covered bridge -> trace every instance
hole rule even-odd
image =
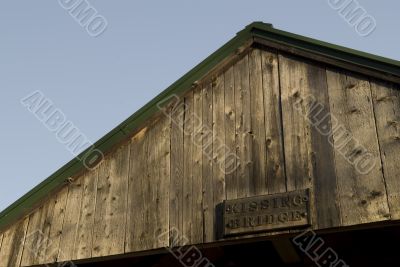
[[[226,44],[87,150],[67,164],[0,214],[0,266],[210,266],[254,266],[262,260],[268,266],[313,266],[316,262],[322,266],[399,266],[398,253],[392,242],[400,240],[400,90],[400,62],[337,46],[275,29],[272,25],[257,22],[249,25]]]

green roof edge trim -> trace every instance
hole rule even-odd
[[[271,24],[267,24],[262,22],[254,22],[249,25],[223,46],[162,92],[98,141],[91,147],[84,151],[77,157],[73,159],[49,177],[27,193],[0,213],[0,231],[29,213],[36,204],[46,198],[50,194],[56,190],[67,184],[67,179],[81,171],[85,168],[84,164],[77,158],[82,158],[94,148],[106,152],[111,149],[114,145],[129,137],[131,132],[139,128],[142,124],[159,110],[157,104],[170,96],[174,94],[180,95],[191,88],[193,84],[218,65],[218,63],[230,55],[236,53],[236,50],[254,37],[259,37],[271,41],[295,47],[306,51],[358,65],[383,72],[400,77],[400,62],[390,59],[343,47],[283,31],[274,29]]]
[[[283,44],[297,48],[307,52],[324,56],[330,58],[343,61],[371,69],[387,73],[396,76],[400,76],[400,61],[395,60],[349,48],[329,43],[303,36],[280,30],[271,27],[261,22],[254,22],[248,26],[251,30],[253,36],[258,37],[277,43]]]
[[[114,145],[128,137],[130,132],[134,130],[159,110],[157,104],[163,100],[174,94],[180,95],[186,90],[190,89],[193,83],[199,79],[229,55],[234,54],[236,50],[251,38],[250,30],[246,29],[239,32],[236,36],[182,77],[162,92],[98,141],[92,146],[84,151],[27,193],[0,213],[0,231],[15,221],[20,219],[28,213],[34,208],[36,203],[46,198],[52,192],[60,188],[67,183],[67,179],[85,168],[84,164],[79,159],[84,157],[91,149],[95,148],[105,152],[109,150]]]

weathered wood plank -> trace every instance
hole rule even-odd
[[[214,201],[213,194],[214,196],[213,177],[213,88],[211,82],[203,87],[203,92],[202,97],[203,101],[202,106],[203,104],[203,128],[202,169],[203,177],[202,181],[203,193],[203,216],[204,234],[203,239],[205,243],[214,241]]]
[[[236,158],[236,132],[235,130],[236,126],[235,103],[235,86],[234,67],[232,66],[226,71],[224,75],[225,85],[225,141],[226,149],[225,153],[226,193],[226,199],[232,199],[237,198],[238,182],[236,172],[237,167]]]
[[[24,248],[21,261],[21,266],[29,266],[33,265],[39,251],[38,252],[37,244],[39,243],[42,223],[43,223],[42,218],[42,211],[43,207],[42,207],[33,212],[29,217],[29,224],[27,230],[24,244]]]
[[[213,238],[215,239],[222,230],[218,228],[219,224],[219,221],[216,215],[220,214],[216,210],[217,205],[223,202],[226,196],[225,189],[225,152],[226,148],[225,143],[225,128],[224,91],[224,75],[222,74],[216,77],[213,82],[213,138],[213,183],[213,197],[214,203],[212,209],[215,215],[214,217],[214,221]]]
[[[80,212],[82,205],[83,185],[83,181],[82,177],[77,178],[79,179],[71,180],[69,187],[69,189],[66,207],[64,218],[63,226],[60,244],[60,248],[58,257],[58,261],[66,261],[71,260],[74,256],[74,251],[75,243],[77,238],[77,234],[79,219]]]
[[[194,147],[193,142],[193,131],[194,125],[193,121],[194,115],[194,107],[193,90],[186,94],[184,101],[185,105],[184,126],[183,130],[184,132],[184,149],[183,158],[184,162],[183,185],[183,194],[184,198],[183,203],[183,229],[182,233],[192,244],[193,211],[193,178],[193,167],[194,163],[193,158],[193,151]]]
[[[132,140],[129,179],[129,193],[130,197],[128,205],[129,209],[128,220],[126,247],[125,252],[140,251],[153,249],[168,246],[169,237],[168,232],[169,210],[168,202],[169,196],[168,191],[164,190],[169,183],[169,169],[167,166],[169,163],[169,126],[170,120],[163,117],[155,123],[144,129],[132,138]]]
[[[251,116],[252,138],[252,149],[253,171],[253,175],[251,178],[251,187],[250,193],[253,195],[260,195],[268,193],[266,171],[266,138],[265,116],[264,103],[262,66],[261,57],[261,51],[258,49],[253,49],[249,55],[249,71],[251,107]]]
[[[183,157],[184,149],[184,134],[183,130],[184,124],[184,117],[185,111],[184,100],[174,104],[170,113],[171,123],[171,135],[170,139],[171,145],[171,175],[170,173],[171,180],[169,188],[170,194],[170,214],[169,218],[170,229],[174,229],[179,231],[183,231],[183,199],[184,161]],[[173,244],[174,241],[172,236],[170,242],[171,246],[176,245],[182,245],[179,239],[177,244]]]
[[[380,157],[369,82],[362,77],[349,74],[347,76],[335,70],[327,69],[327,75],[330,109],[333,117],[337,118],[338,124],[343,128],[334,131],[333,135],[333,139],[335,146],[335,160],[342,220],[343,225],[351,225],[386,220],[390,218],[386,192],[381,167]]]
[[[400,83],[400,78],[397,76],[373,69],[360,66],[351,62],[344,61],[333,58],[327,57],[323,55],[319,55],[316,53],[311,53],[300,48],[296,48],[292,46],[284,45],[278,42],[266,40],[260,37],[255,37],[254,40],[256,43],[260,44],[269,48],[274,48],[280,51],[284,51],[291,54],[296,55],[303,58],[307,58],[311,60],[320,62],[330,66],[336,66],[336,67],[365,75],[379,79]]]
[[[145,227],[145,217],[148,216],[145,206],[147,204],[144,191],[145,191],[146,168],[147,157],[145,149],[145,141],[148,129],[148,127],[144,128],[132,138],[131,143],[130,161],[128,199],[128,209],[125,248],[125,253],[136,251],[144,250],[146,246],[145,242],[146,236]]]
[[[26,232],[28,227],[29,220],[29,216],[24,219],[10,227],[8,230],[3,233],[3,240],[1,249],[0,254],[0,266],[5,267],[19,267],[21,264],[22,255],[24,246]]]
[[[390,211],[392,219],[396,220],[400,219],[400,167],[399,169],[400,156],[400,90],[399,86],[393,84],[377,81],[371,81],[371,86],[377,130],[384,175],[388,197]]]
[[[168,226],[169,216],[168,206],[169,200],[169,194],[167,190],[164,190],[170,182],[168,171],[165,167],[159,167],[162,166],[166,166],[169,162],[169,151],[170,145],[168,135],[169,137],[169,119],[163,116],[159,121],[154,124],[150,128],[146,137],[146,143],[145,147],[147,160],[146,169],[147,176],[144,182],[144,197],[146,204],[144,210],[146,214],[145,222],[145,229],[146,233],[145,238],[145,245],[144,249],[152,249],[169,246]]]
[[[310,64],[301,61],[296,58],[287,55],[279,54],[279,63],[281,91],[282,119],[282,123],[284,134],[284,147],[285,163],[287,187],[287,191],[292,191],[310,188],[310,215],[311,223],[315,226],[316,217],[313,182],[315,178],[316,180],[314,166],[314,154],[311,137],[312,132],[311,128],[311,124],[308,120],[308,115],[310,111],[310,107],[306,100],[311,94],[311,86],[320,86],[310,81],[312,75],[319,75],[315,67]]]
[[[36,258],[35,259],[35,264],[37,265],[42,264],[46,261],[46,257],[47,257],[46,251],[49,245],[49,242],[53,242],[50,239],[50,234],[53,222],[54,214],[54,212],[56,204],[57,195],[56,195],[49,200],[48,199],[48,203],[45,204],[43,212],[44,212],[44,218],[42,227],[41,232],[41,238],[38,244],[38,253]]]
[[[284,148],[287,183],[287,190],[291,191],[308,188],[312,186],[313,173],[311,153],[311,143],[310,126],[305,115],[309,109],[303,101],[298,105],[300,99],[304,98],[310,94],[310,90],[307,78],[307,65],[304,63],[284,55],[280,54],[279,59],[281,94],[282,116],[282,122],[284,133]]]
[[[43,253],[45,252],[47,244],[48,236],[50,230],[51,220],[55,203],[50,199],[45,204],[30,215],[29,224],[25,239],[23,257],[22,255],[21,266],[28,266],[40,264],[39,260],[43,257]]]
[[[196,88],[194,91],[194,107],[193,128],[194,132],[193,139],[193,144],[194,144],[192,153],[193,155],[193,167],[192,174],[193,172],[192,193],[193,194],[192,201],[192,208],[193,212],[192,217],[192,240],[191,240],[193,244],[198,244],[203,242],[203,203],[202,168],[203,152],[202,154],[203,138],[203,111],[202,113],[203,103],[202,88]]]
[[[314,175],[313,186],[314,187],[315,209],[316,215],[315,228],[322,229],[332,227],[337,227],[341,225],[340,216],[340,212],[338,204],[337,182],[334,157],[334,150],[329,139],[332,130],[326,72],[325,67],[310,64],[308,68],[308,82],[311,94],[309,98],[303,100],[308,107],[308,118],[311,125],[312,155]]]
[[[69,188],[67,185],[61,191],[57,193],[54,199],[54,205],[53,214],[51,220],[51,225],[48,236],[48,240],[44,252],[41,256],[38,261],[44,264],[52,263],[56,262],[59,254],[60,243],[61,239],[63,226],[66,207]]]
[[[265,126],[266,162],[266,170],[267,190],[269,194],[281,193],[286,191],[286,181],[284,157],[283,144],[282,122],[281,113],[280,93],[279,74],[278,57],[276,53],[265,51],[261,51],[262,77],[264,105]]]
[[[98,168],[87,172],[81,179],[83,179],[83,192],[81,208],[79,216],[79,220],[74,248],[74,251],[72,260],[80,259],[91,258],[92,254],[92,250],[93,232],[95,213],[97,189],[98,172]],[[105,160],[100,164],[104,164],[110,160]]]
[[[252,146],[251,123],[251,106],[250,93],[249,76],[248,55],[246,55],[239,61],[238,61],[234,67],[235,99],[236,122],[235,132],[236,130],[236,135],[237,175],[238,183],[237,198],[250,196],[250,181],[253,176],[252,155]]]
[[[154,161],[149,163],[149,168],[152,172],[152,180],[149,180],[149,185],[154,191],[151,201],[154,205],[150,212],[155,211],[155,223],[152,240],[151,249],[166,247],[169,245],[169,191],[164,189],[170,185],[170,155],[171,151],[170,134],[170,124],[171,122],[169,117],[162,117],[155,127],[150,136],[149,141],[150,144],[157,144],[153,149],[154,157]]]
[[[96,211],[93,232],[93,240],[92,257],[98,257],[124,253],[124,243],[126,222],[128,189],[128,175],[129,169],[130,145],[124,145],[106,160],[110,163],[99,167],[97,190]]]

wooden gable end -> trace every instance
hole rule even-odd
[[[176,101],[161,111],[129,139],[118,145],[97,167],[71,179],[69,184],[52,196],[32,213],[0,234],[0,266],[30,266],[56,262],[70,261],[156,250],[171,246],[233,241],[239,237],[222,237],[219,206],[224,200],[310,189],[310,228],[316,230],[363,225],[400,220],[400,171],[396,164],[400,153],[399,123],[400,119],[400,100],[399,85],[379,80],[289,53],[257,45],[247,49],[209,73],[182,96],[174,96]],[[247,238],[293,233],[302,229],[284,229],[277,231],[241,236]],[[170,230],[178,231],[185,239],[175,240]]]

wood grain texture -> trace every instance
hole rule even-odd
[[[335,146],[335,157],[336,171],[338,179],[339,197],[343,225],[351,225],[386,220],[390,218],[386,192],[383,176],[381,169],[381,163],[372,103],[371,91],[369,82],[365,78],[350,74],[346,75],[335,70],[328,69],[327,74],[328,88],[330,103],[330,109],[333,117],[335,117],[344,130],[335,130],[333,134],[333,139]],[[349,138],[343,141],[346,137],[346,134]]]
[[[218,242],[221,230],[220,204],[225,200],[305,189],[311,189],[311,220],[313,229],[324,229],[394,220],[400,220],[400,187],[398,166],[400,146],[400,87],[396,85],[359,76],[292,55],[271,50],[253,47],[244,55],[192,85],[192,90],[173,106],[144,124],[142,129],[124,143],[119,144],[96,169],[78,176],[22,221],[0,234],[0,266],[26,266],[144,251],[176,246]],[[294,228],[248,235],[245,238],[263,237],[293,233],[302,229]],[[365,174],[359,171],[366,167],[366,155],[376,162]],[[237,236],[222,239],[228,241],[245,237]],[[172,235],[175,229],[181,238]],[[29,253],[37,249],[40,253]]]
[[[283,141],[282,121],[281,112],[280,93],[279,70],[278,57],[276,53],[265,51],[261,51],[262,77],[264,108],[265,134],[266,160],[266,171],[267,191],[271,194],[286,192],[286,180]]]
[[[194,148],[193,139],[194,134],[193,130],[194,126],[194,106],[193,91],[192,91],[185,95],[184,101],[185,105],[184,122],[183,128],[184,136],[184,145],[183,158],[184,162],[183,177],[183,224],[182,233],[189,241],[192,245],[192,227],[194,227],[193,216],[193,200],[194,196],[193,187],[193,179],[194,181],[193,172],[194,163],[193,158],[193,152]]]
[[[87,172],[82,179],[83,191],[81,207],[79,217],[79,222],[77,228],[76,238],[74,247],[74,251],[72,260],[83,259],[92,257],[92,247],[95,212],[97,197],[98,168]],[[101,164],[105,164],[109,160],[104,160]]]
[[[372,94],[376,123],[378,138],[379,143],[384,176],[386,185],[391,216],[393,220],[400,220],[400,168],[399,169],[400,156],[400,87],[397,85],[385,82],[372,80],[371,85]]]
[[[203,92],[201,87],[197,87],[199,88],[194,89],[194,99],[193,106],[194,110],[193,125],[193,129],[194,133],[193,138],[193,144],[194,144],[192,152],[193,158],[193,168],[192,172],[193,176],[192,189],[192,234],[192,243],[195,244],[203,243],[203,231],[204,233],[203,224],[203,187],[202,183],[203,155],[202,151],[203,145],[203,101]]]
[[[59,253],[58,257],[58,261],[67,261],[73,259],[75,256],[74,252],[75,244],[77,237],[78,225],[80,216],[80,212],[82,207],[83,185],[83,179],[81,177],[72,181],[69,186],[68,197],[64,218],[62,233],[61,237]]]
[[[281,87],[282,122],[284,135],[284,147],[287,187],[287,191],[292,191],[310,188],[310,217],[312,226],[316,229],[318,218],[316,207],[314,181],[321,178],[316,175],[324,175],[319,172],[325,166],[322,158],[316,158],[316,154],[321,155],[321,148],[313,142],[313,135],[317,138],[321,138],[309,118],[312,108],[308,100],[311,97],[315,99],[314,95],[315,90],[323,90],[324,84],[323,77],[316,77],[325,71],[309,62],[302,61],[298,58],[287,55],[279,54],[280,81]],[[336,201],[332,199],[329,201]]]
[[[131,143],[129,179],[128,200],[128,208],[126,232],[125,251],[127,253],[131,251],[138,251],[143,250],[147,247],[146,240],[148,237],[145,224],[148,216],[146,208],[145,188],[146,170],[147,161],[145,136],[147,133],[148,128],[144,128],[132,138]]]
[[[221,214],[217,210],[217,205],[224,201],[226,196],[225,189],[225,153],[226,149],[225,140],[225,119],[224,96],[225,96],[224,75],[222,74],[216,77],[213,81],[213,98],[212,102],[213,106],[213,134],[212,138],[213,142],[213,166],[212,170],[213,184],[213,201],[212,212],[214,213],[213,226],[213,239],[215,240],[218,234],[223,231],[219,227],[219,223],[220,221],[216,215]]]
[[[93,241],[92,256],[97,257],[120,254],[124,253],[124,242],[121,242],[125,237],[127,207],[128,187],[129,157],[130,159],[130,144],[121,146],[111,157],[107,159],[108,164],[103,164],[99,169],[97,189],[96,209],[93,230]]]
[[[332,126],[327,84],[326,69],[319,65],[310,64],[308,68],[308,80],[310,91],[312,97],[304,100],[309,108],[308,119],[311,125],[311,139],[313,168],[314,172],[313,176],[314,178],[313,182],[316,218],[314,224],[316,229],[322,229],[341,225],[337,185],[337,180],[334,157],[334,149],[330,138],[332,131]]]
[[[41,264],[45,262],[46,262],[47,254],[46,252],[48,247],[51,242],[50,236],[51,230],[53,226],[54,211],[56,206],[57,194],[55,196],[50,199],[49,199],[47,203],[45,203],[43,210],[43,222],[41,230],[40,228],[41,234],[41,236],[38,242],[37,247],[37,251],[38,251],[37,255],[35,259],[35,264]]]
[[[171,132],[171,117],[164,117],[161,122],[161,129],[159,129],[160,134],[155,136],[155,143],[160,138],[156,160],[156,162],[159,162],[159,168],[155,169],[155,177],[158,177],[158,181],[159,187],[157,187],[157,196],[155,200],[157,205],[158,221],[156,233],[156,237],[158,242],[154,244],[154,248],[163,247],[169,246],[169,239],[170,241],[169,232],[169,221],[170,215],[169,204],[170,194],[168,190],[165,190],[165,188],[169,188],[171,181],[171,138],[170,140]]]
[[[183,132],[185,113],[185,104],[183,100],[181,102],[175,103],[171,110],[169,115],[171,119],[171,134],[170,138],[171,146],[171,164],[170,169],[171,173],[170,176],[171,178],[169,188],[170,202],[169,206],[170,214],[169,220],[170,230],[174,229],[180,231],[183,229],[183,192],[184,170],[184,161],[183,157],[184,149],[184,130]],[[171,237],[170,244],[171,246],[178,245],[182,245],[181,240],[176,240]],[[174,244],[175,241],[179,243]]]
[[[170,182],[170,171],[169,167],[170,145],[169,138],[170,120],[164,117],[159,120],[150,127],[144,129],[133,137],[131,145],[131,158],[129,176],[129,181],[128,220],[125,252],[141,251],[164,247],[169,245],[168,224],[169,226],[169,194],[166,189]],[[161,168],[155,168],[155,166],[165,166]]]
[[[29,221],[29,217],[26,218],[17,223],[12,226],[6,231],[3,234],[3,238],[2,245],[0,253],[0,267],[18,267],[21,265],[21,261],[24,247],[25,238]]]
[[[249,69],[248,62],[249,58],[247,54],[239,61],[234,65],[235,103],[235,109],[236,113],[235,128],[236,141],[237,169],[236,173],[238,182],[237,195],[239,197],[245,197],[250,195],[250,185],[251,177],[253,177],[252,152],[251,116],[250,84],[249,81]]]
[[[46,203],[45,204],[43,208],[43,218],[43,222],[41,230],[41,237],[37,245],[38,249],[38,251],[37,255],[35,259],[35,264],[40,264],[44,262],[44,258],[46,257],[46,251],[50,238],[51,237],[49,237],[52,225],[52,221],[54,214],[54,210],[56,203],[56,199],[57,198],[53,197]]]
[[[40,244],[41,236],[41,229],[43,222],[42,217],[43,211],[43,207],[41,207],[29,216],[29,224],[27,230],[24,244],[24,248],[21,261],[21,266],[29,266],[34,265],[36,258],[39,252],[38,248],[38,244]]]
[[[39,264],[44,252],[45,252],[48,241],[48,236],[51,224],[51,220],[55,203],[51,199],[37,210],[29,216],[29,224],[26,235],[25,239],[24,248],[23,254],[21,262],[21,266],[28,266],[35,265]]]
[[[45,252],[43,253],[41,258],[39,259],[39,263],[45,264],[57,262],[57,259],[60,252],[60,244],[62,233],[67,202],[69,188],[70,187],[66,186],[57,193],[54,199],[54,204],[53,215],[51,221],[51,225],[48,236],[48,240],[46,246]]]
[[[203,110],[203,135],[202,158],[203,165],[202,168],[203,206],[203,226],[204,230],[203,239],[205,243],[214,241],[214,197],[213,174],[213,101],[213,89],[212,84],[206,84],[203,88],[202,100]]]
[[[151,237],[151,249],[166,247],[169,245],[169,235],[167,234],[169,231],[169,191],[164,189],[169,187],[170,181],[170,121],[170,117],[162,117],[153,128],[150,132],[148,142],[153,145],[151,148],[149,158],[153,160],[148,162],[148,168],[152,177],[148,182],[148,186],[152,188],[152,196],[149,201],[153,203],[153,207],[150,207],[149,213],[153,211],[154,225],[152,231],[153,236]]]
[[[237,165],[236,158],[237,160],[236,151],[236,123],[235,100],[235,85],[234,72],[234,68],[232,65],[224,74],[224,82],[225,104],[225,143],[226,147],[225,152],[225,166],[226,194],[226,199],[232,199],[237,198],[238,185],[237,172],[236,174]]]
[[[266,140],[265,133],[266,135],[265,119],[264,100],[263,81],[261,55],[261,51],[258,49],[253,49],[249,55],[249,73],[251,108],[252,157],[253,175],[251,178],[250,186],[250,191],[251,195],[260,195],[268,193],[266,170]]]
[[[310,126],[305,115],[308,111],[307,107],[304,102],[299,102],[300,99],[305,97],[310,94],[310,90],[307,77],[308,65],[302,62],[284,55],[279,55],[280,79],[281,89],[282,121],[284,133],[284,139],[285,157],[287,181],[287,190],[292,191],[311,187],[313,178],[313,169],[311,149],[311,131]]]

